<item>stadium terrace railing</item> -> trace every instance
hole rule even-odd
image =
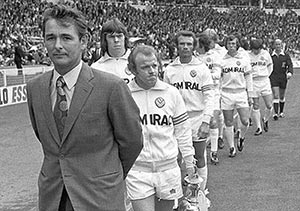
[[[51,67],[49,66],[32,66],[30,67],[24,67],[22,70],[22,74],[18,74],[18,70],[17,68],[5,69],[0,69],[0,87],[4,87],[22,84],[24,84],[29,80],[51,69]]]

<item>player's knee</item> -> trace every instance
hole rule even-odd
[[[258,110],[259,108],[259,104],[255,103],[253,103],[253,108],[254,110]]]
[[[203,168],[205,165],[205,160],[203,156],[203,159],[198,159],[196,163],[196,166],[199,168]]]
[[[280,96],[279,101],[281,102],[285,102],[285,96]]]
[[[243,118],[242,117],[241,122],[244,126],[248,126],[249,124],[249,118]]]
[[[195,159],[198,161],[204,160],[205,159],[204,155],[204,151],[200,150],[196,150],[195,155]]]
[[[271,108],[272,110],[272,103],[267,103],[266,106],[266,108],[270,110]]]
[[[200,163],[205,161],[205,157],[204,154],[205,154],[204,150],[200,149],[195,149],[195,156],[194,156],[197,162],[201,162]],[[206,143],[205,146],[206,148]]]
[[[218,128],[218,126],[217,122],[215,118],[212,118],[210,122],[210,129],[214,129]]]
[[[224,118],[223,113],[220,112],[216,119],[218,119],[216,120],[220,123],[223,123],[224,122]]]
[[[234,125],[234,124],[233,120],[224,120],[225,125],[226,127],[230,127]]]

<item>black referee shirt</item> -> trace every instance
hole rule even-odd
[[[286,79],[286,73],[290,72],[291,73],[293,74],[293,66],[292,61],[290,57],[287,53],[281,53],[278,55],[275,53],[272,54],[273,66],[273,70],[270,76],[270,78],[287,80]]]

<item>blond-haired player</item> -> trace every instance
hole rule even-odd
[[[212,163],[215,164],[219,163],[219,160],[217,152],[218,150],[219,125],[224,123],[220,118],[222,114],[220,108],[220,84],[219,82],[221,74],[220,58],[219,54],[214,51],[210,50],[210,44],[211,42],[209,37],[206,34],[202,33],[198,37],[198,44],[197,53],[198,53],[197,57],[205,63],[211,71],[211,75],[214,83],[214,111],[212,119],[211,117],[210,128],[209,137],[211,145],[211,149],[210,158]]]
[[[220,41],[218,33],[213,29],[209,28],[208,28],[201,34],[203,34],[208,37],[210,42],[209,45],[209,52],[213,54],[214,55],[218,55],[218,60],[223,58],[227,53],[227,51],[225,47],[220,45],[219,43]],[[223,114],[221,114],[217,117],[218,121],[218,147],[219,149],[223,149],[225,145],[224,142],[223,137],[224,125],[224,121]]]
[[[193,161],[194,149],[192,143],[192,134],[188,117],[184,101],[178,90],[172,86],[159,80],[158,77],[159,72],[162,67],[158,54],[153,47],[145,45],[138,45],[130,54],[128,60],[128,65],[129,69],[135,76],[134,80],[129,83],[128,86],[132,93],[134,99],[140,109],[141,121],[143,130],[144,146],[141,152],[127,176],[127,188],[134,210],[143,211],[173,211],[174,200],[182,197],[181,172],[177,162],[178,147],[182,155],[189,176],[191,179],[195,171]]]

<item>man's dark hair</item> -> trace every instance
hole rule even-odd
[[[108,47],[106,37],[107,34],[118,33],[123,33],[125,37],[125,48],[127,51],[129,44],[129,40],[128,42],[129,37],[127,29],[123,23],[117,18],[114,18],[108,21],[103,24],[102,29],[100,34],[101,44],[101,56],[108,52]]]
[[[227,50],[227,45],[229,41],[232,41],[236,39],[237,49],[240,47],[240,43],[239,38],[237,35],[232,34],[228,36],[225,38],[225,46]]]
[[[255,49],[256,50],[264,48],[263,47],[263,43],[262,39],[258,39],[254,38],[255,39],[251,39],[250,42],[250,50]]]
[[[207,34],[203,33],[202,33],[198,35],[198,41],[199,47],[204,48],[205,52],[208,52],[210,48],[210,46],[211,40]]]
[[[195,33],[191,31],[183,30],[181,32],[180,30],[177,34],[176,32],[175,39],[175,43],[178,48],[178,38],[181,36],[192,37],[193,39],[193,44],[194,50],[197,46],[197,39]]]
[[[63,5],[55,5],[52,7],[45,10],[43,17],[43,21],[42,30],[44,37],[45,35],[45,28],[46,22],[52,19],[54,19],[60,24],[63,26],[69,26],[70,24],[74,24],[78,32],[79,38],[81,38],[86,35],[87,35],[87,28],[88,28],[86,19],[80,11],[74,8]]]

